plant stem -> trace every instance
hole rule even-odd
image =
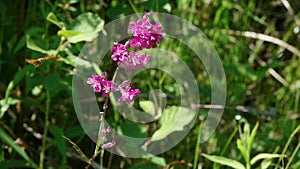
[[[197,139],[195,151],[195,155],[194,155],[195,157],[193,167],[193,169],[196,169],[198,165],[199,155],[199,150],[201,138],[201,134],[203,126],[204,123],[201,122],[199,126],[197,137]]]
[[[283,156],[285,155],[289,145],[291,144],[289,143],[293,140],[292,139],[296,133],[300,130],[300,125],[298,125],[298,127],[293,131],[288,140],[284,148],[278,161],[276,165],[276,168],[274,169],[277,169],[279,165],[282,160]]]
[[[43,169],[44,163],[44,158],[46,146],[46,141],[48,130],[49,124],[48,120],[49,118],[50,102],[51,101],[50,98],[50,93],[48,89],[46,92],[46,102],[45,119],[45,124],[43,133],[42,144],[42,148],[40,153],[39,168],[39,169]]]
[[[137,15],[140,19],[141,18],[141,14],[140,16],[139,12],[131,0],[128,0],[129,3],[133,10]]]
[[[232,141],[238,130],[235,126],[234,130],[227,141],[220,155],[224,155],[229,145]]]
[[[85,168],[86,169],[88,169],[94,160],[100,152],[99,150],[101,146],[102,142],[103,144],[103,139],[102,134],[104,126],[104,120],[105,116],[108,106],[109,96],[108,98],[107,96],[106,101],[103,107],[103,111],[102,115],[100,112],[100,124],[98,133],[98,137],[94,153],[93,155],[88,162],[88,163]],[[101,152],[100,162],[101,168],[103,164],[103,162],[104,150],[103,148]]]
[[[111,167],[113,155],[113,153],[110,153],[108,162],[107,169],[110,169]]]
[[[285,168],[286,169],[288,169],[294,158],[300,147],[300,142],[299,142],[291,156]]]
[[[100,158],[100,166],[103,167],[103,161],[104,153],[104,149],[101,149]],[[102,169],[102,168],[101,167],[101,169]]]

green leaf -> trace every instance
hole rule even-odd
[[[79,35],[85,32],[80,31],[66,30],[60,30],[59,32],[58,30],[58,35],[61,36],[65,36],[63,37],[69,38],[73,36]]]
[[[6,104],[10,105],[14,105],[20,102],[22,100],[14,98],[10,97],[9,97],[5,100],[6,99],[1,99],[0,102],[1,107],[2,106]]]
[[[88,12],[89,13],[84,13],[80,15],[76,18],[74,20],[70,25],[68,28],[68,30],[62,30],[58,32],[58,35],[63,36],[67,38],[69,42],[74,43],[75,43],[83,41],[91,41],[98,36],[98,32],[102,30],[104,25],[104,21],[96,14],[95,14]]]
[[[21,80],[22,80],[27,73],[32,72],[30,71],[34,68],[30,65],[26,66],[21,70],[16,73],[12,81],[8,84],[5,95],[4,103],[2,103],[2,106],[0,110],[0,120],[4,115],[4,114],[11,104],[7,103],[9,102],[9,97],[12,92],[14,88],[19,82]]]
[[[252,158],[250,162],[251,164],[252,165],[256,163],[258,161],[262,159],[269,159],[282,157],[284,155],[276,154],[262,153],[260,154],[259,154]]]
[[[272,160],[270,159],[266,159],[264,160],[263,160],[260,166],[260,169],[268,169],[271,164],[272,164]]]
[[[166,162],[164,158],[162,157],[155,156],[152,156],[148,157],[142,157],[145,159],[155,164],[162,166],[166,166]]]
[[[22,101],[19,99],[8,97],[6,100],[5,98],[0,100],[0,108],[1,106],[0,113],[0,118],[2,118],[4,114],[8,109],[10,105],[14,105]]]
[[[249,149],[251,149],[254,141],[255,137],[259,124],[259,122],[257,122],[255,126],[251,132],[249,144]]]
[[[45,54],[50,55],[52,56],[56,54],[56,51],[54,50],[45,50],[38,46],[31,40],[29,35],[26,35],[26,44],[27,48],[28,48],[35,51]]]
[[[256,81],[258,77],[257,77],[256,73],[249,65],[245,64],[239,64],[237,63],[233,65],[237,72],[243,76],[249,78],[249,80],[254,81]]]
[[[156,114],[155,110],[155,106],[153,102],[148,100],[144,100],[146,101],[140,101],[139,104],[143,111],[146,111],[144,112],[148,113],[153,116]]]
[[[13,79],[9,84],[6,90],[5,97],[7,100],[10,95],[13,89],[19,82],[19,81],[23,79],[23,77],[27,74],[25,73],[31,72],[31,71],[33,67],[31,65],[27,65],[29,66],[26,66],[21,70],[16,73]]]
[[[24,35],[18,42],[13,51],[13,54],[15,54],[26,45],[26,38]]]
[[[142,126],[136,123],[132,122],[125,122],[120,124],[119,129],[121,132],[123,134],[130,137],[139,138],[145,138],[147,137],[146,128],[145,128]]]
[[[54,24],[60,28],[64,27],[63,26],[63,23],[58,20],[54,13],[50,12],[47,17],[46,19],[50,22]]]
[[[3,142],[7,144],[11,147],[18,153],[29,163],[31,167],[36,168],[38,168],[36,164],[34,162],[27,154],[23,149],[16,144],[15,144],[13,139],[1,128],[0,129],[0,138]]]
[[[189,109],[181,107],[172,106],[172,107],[165,109],[161,116],[160,121],[161,127],[156,131],[154,133],[151,140],[154,141],[160,140],[165,138],[172,133],[178,131],[182,131],[186,125],[191,124],[197,113],[196,113]]]
[[[52,73],[45,77],[45,87],[49,90],[55,90],[58,86],[60,82],[60,77],[58,73],[57,72],[53,72],[55,73]]]
[[[245,166],[239,162],[235,160],[227,158],[222,156],[218,156],[210,155],[202,153],[201,155],[209,160],[219,164],[228,166],[235,169],[245,169]]]
[[[65,136],[69,137],[67,138],[72,138],[79,137],[86,134],[82,128],[81,125],[78,125],[74,126],[66,131],[65,132]]]
[[[23,160],[8,160],[0,162],[1,169],[5,169],[18,168],[26,168],[29,166],[26,164],[27,162]]]
[[[63,157],[63,163],[66,163],[67,156],[65,155],[67,155],[66,146],[66,142],[64,138],[63,139],[63,135],[64,133],[62,129],[56,126],[51,126],[50,129],[51,133],[53,134],[54,138],[53,143],[54,141],[55,145],[57,145],[62,157]]]
[[[245,160],[245,161],[249,161],[249,156],[247,151],[243,145],[241,140],[239,138],[236,143],[237,143],[237,146],[243,156]]]

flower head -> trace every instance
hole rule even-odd
[[[118,43],[115,42],[114,44],[114,48],[113,46],[111,50],[113,51],[112,57],[111,55],[112,60],[116,61],[120,61],[122,62],[126,60],[128,56],[128,52],[127,50],[129,46],[127,45],[128,43],[125,44],[125,45]]]
[[[93,87],[94,92],[103,92],[103,96],[108,97],[108,94],[111,92],[115,92],[116,90],[116,86],[115,88],[114,82],[105,80],[107,79],[107,73],[105,72],[103,72],[101,76],[97,75],[93,75],[87,79],[87,84],[91,85],[91,87]]]
[[[103,149],[106,149],[114,147],[116,144],[117,143],[113,140],[111,141],[106,143],[101,146]]]
[[[93,87],[94,92],[102,92],[102,86],[101,84],[103,80],[104,82],[103,73],[102,76],[96,75],[93,74],[92,76],[87,79],[87,84],[91,85],[91,87]]]
[[[135,53],[137,52],[131,51],[129,54],[128,59],[126,61],[122,62],[124,64],[124,68],[127,69],[135,69],[144,67],[151,59],[151,57],[146,55],[147,54],[142,54],[142,55]]]
[[[140,93],[140,90],[138,89],[131,89],[131,86],[129,86],[130,82],[129,81],[125,81],[123,82],[119,85],[118,89],[122,95],[119,99],[118,97],[118,102],[122,102],[124,101],[128,104],[130,104],[134,99],[136,95]]]
[[[134,37],[134,38],[129,41],[131,47],[137,47],[138,50],[142,50],[143,48],[147,48],[147,49],[156,47],[162,38],[162,27],[160,23],[151,24],[149,21],[150,13],[146,13],[143,17],[144,18],[140,19],[136,22],[131,22],[129,28],[130,31]]]
[[[104,137],[112,131],[112,129],[109,125],[107,128],[102,131],[102,136]]]
[[[116,90],[116,88],[114,82],[110,81],[104,81],[101,83],[103,87],[102,89],[103,93],[103,96],[108,97],[109,93],[111,92],[115,92]]]

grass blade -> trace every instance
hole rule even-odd
[[[0,129],[0,139],[4,142],[10,146],[18,153],[29,163],[31,167],[36,168],[38,168],[36,164],[34,162],[27,154],[23,149],[16,144],[15,144],[13,139],[1,128]]]
[[[202,156],[208,159],[209,160],[219,164],[228,166],[235,169],[245,169],[245,166],[241,163],[235,160],[227,158],[222,156],[218,156],[210,155],[202,153]]]

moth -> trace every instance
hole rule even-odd
[[[55,56],[48,55],[46,56],[41,58],[35,59],[25,59],[26,62],[32,64],[36,67],[38,67],[46,60],[53,59],[54,57]]]

